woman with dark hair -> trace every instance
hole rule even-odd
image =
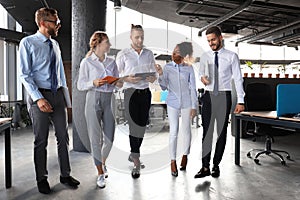
[[[192,55],[193,51],[192,44],[189,42],[183,42],[175,46],[172,56],[173,61],[165,65],[164,70],[160,66],[156,66],[156,69],[159,74],[159,81],[160,85],[163,90],[168,90],[168,94],[166,102],[170,127],[169,145],[169,149],[171,161],[171,175],[177,178],[178,174],[176,162],[177,144],[178,135],[179,127],[179,119],[181,115],[181,128],[183,135],[183,154],[181,162],[181,166],[180,170],[186,170],[187,162],[187,157],[190,152],[191,138],[191,122],[192,118],[196,115],[197,101],[196,87],[194,70],[191,64],[193,61]]]
[[[113,91],[116,86],[122,87],[122,81],[117,81],[111,84],[104,78],[108,76],[118,77],[119,75],[115,61],[111,58],[107,57],[106,54],[110,49],[111,44],[105,32],[97,31],[90,37],[90,49],[85,58],[81,61],[78,80],[77,84],[77,88],[82,91],[87,91],[85,107],[85,114],[89,138],[91,146],[91,152],[98,172],[97,185],[101,188],[105,188],[105,180],[108,176],[105,162],[111,150],[114,138],[115,128],[114,116],[112,111],[113,99]]]

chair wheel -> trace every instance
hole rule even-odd
[[[281,164],[285,166],[286,164],[286,162],[285,161],[281,161]]]
[[[251,153],[249,151],[247,154],[248,159],[249,158],[251,158]]]
[[[291,159],[289,155],[286,156],[286,157],[289,161]]]
[[[255,158],[254,161],[256,164],[259,164],[259,159]]]

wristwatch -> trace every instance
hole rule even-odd
[[[238,103],[238,105],[244,105],[244,103]]]

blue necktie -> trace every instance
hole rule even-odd
[[[57,87],[58,83],[57,79],[56,64],[56,58],[55,54],[53,50],[53,46],[51,40],[49,39],[47,39],[47,42],[50,48],[49,47],[50,51],[50,58],[51,56],[50,65],[50,71],[51,75],[50,73],[51,83],[51,91],[54,93],[58,92],[57,91]]]
[[[218,95],[219,87],[218,72],[218,64],[219,66],[218,59],[218,52],[215,52],[215,60],[214,67],[215,65],[214,72],[214,82],[213,95]]]

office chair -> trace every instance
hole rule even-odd
[[[204,92],[204,88],[198,88],[197,93],[198,91],[198,98],[197,96],[198,100],[198,109],[197,113],[198,112],[195,119],[196,123],[196,128],[199,128],[200,126],[199,122],[200,118],[200,116],[202,113],[202,97],[205,91]],[[193,126],[193,121],[192,124]]]
[[[247,112],[248,111],[272,111],[273,109],[273,102],[271,92],[271,87],[268,85],[264,83],[251,83],[246,86],[245,104]],[[285,157],[290,160],[290,156],[288,152],[280,150],[273,150],[271,146],[272,142],[274,142],[274,138],[269,133],[265,133],[266,137],[265,144],[265,149],[252,149],[247,153],[247,157],[251,158],[251,152],[256,151],[258,151],[255,156],[254,161],[257,164],[259,164],[259,160],[258,158],[259,156],[264,154],[268,155],[273,154],[277,155],[280,158],[282,166],[283,165],[287,164],[286,163],[282,155],[278,154],[280,153],[284,153],[288,156]],[[259,135],[257,134],[261,128],[267,125],[256,123],[254,123],[254,129],[253,133],[254,137]]]

